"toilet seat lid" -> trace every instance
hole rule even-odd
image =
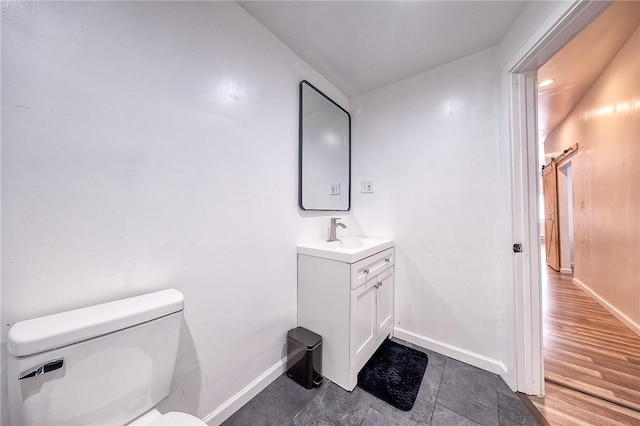
[[[149,426],[207,426],[204,422],[198,418],[189,414],[181,412],[169,412],[149,423]]]

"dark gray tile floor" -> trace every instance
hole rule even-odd
[[[536,420],[516,395],[508,387],[500,377],[434,352],[394,339],[396,341],[426,353],[430,359],[414,406],[409,412],[399,410],[357,387],[350,393],[327,380],[319,388],[308,390],[296,383],[285,375],[281,376],[226,421],[223,426],[246,426],[271,425],[275,426],[340,425],[358,425],[362,426],[385,425],[426,425],[487,426],[538,425]]]

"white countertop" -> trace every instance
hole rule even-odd
[[[393,239],[350,236],[346,236],[335,242],[319,241],[299,243],[297,247],[298,254],[301,254],[329,259],[349,263],[353,263],[379,252],[394,246]]]

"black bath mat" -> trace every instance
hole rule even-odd
[[[386,340],[358,374],[358,386],[380,399],[403,411],[410,411],[414,404],[428,363],[427,354],[394,342],[390,340]]]

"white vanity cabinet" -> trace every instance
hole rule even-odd
[[[350,392],[357,385],[357,374],[384,340],[393,333],[394,259],[394,248],[387,243],[387,247],[362,259],[352,258],[353,262],[332,259],[299,253],[298,258],[298,325],[321,335],[323,340],[322,375]]]

